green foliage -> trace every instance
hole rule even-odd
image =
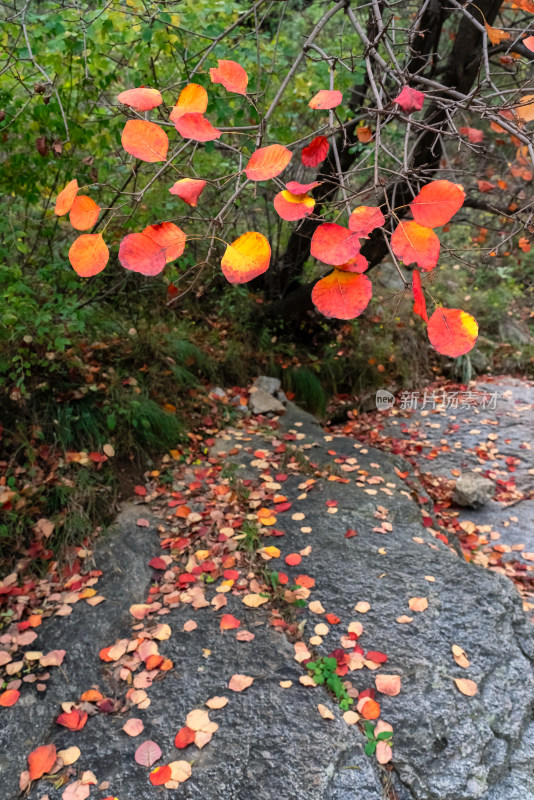
[[[338,665],[336,659],[332,657],[323,657],[315,661],[309,661],[306,665],[307,669],[311,671],[314,682],[319,685],[326,685],[337,699],[340,707],[343,711],[347,711],[354,702],[353,698],[349,696],[341,678],[337,675],[335,671]]]
[[[375,725],[368,721],[364,721],[364,733],[367,739],[367,741],[364,747],[364,751],[369,757],[375,754],[378,741],[388,741],[392,744],[393,731],[384,731],[375,736]]]

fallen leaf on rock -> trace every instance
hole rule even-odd
[[[234,674],[231,678],[229,684],[229,689],[235,692],[241,692],[250,687],[254,680],[252,677],[241,674]]]
[[[359,712],[364,718],[368,720],[377,719],[380,714],[380,707],[378,703],[374,700],[367,697],[362,699],[358,703],[357,707]]]
[[[81,752],[79,748],[75,746],[72,746],[68,748],[57,752],[57,757],[61,759],[64,766],[69,766],[77,761],[81,755]]]
[[[228,630],[237,628],[241,625],[240,621],[230,614],[226,614],[221,617],[220,626],[221,630]]]
[[[87,784],[83,784],[79,779],[66,787],[62,794],[62,800],[86,800],[90,794],[90,786]]]
[[[360,718],[359,714],[351,710],[349,710],[343,713],[343,718],[347,725],[353,725],[357,723]]]
[[[159,766],[152,770],[149,777],[151,783],[156,786],[163,785],[168,781],[172,779],[172,771],[170,765],[162,765],[164,766]]]
[[[295,566],[301,563],[301,556],[297,553],[293,553],[286,556],[285,561],[289,566]]]
[[[325,609],[322,604],[319,600],[315,600],[310,602],[308,607],[311,612],[317,614],[321,614],[325,613]]]
[[[396,618],[396,622],[400,624],[405,624],[410,623],[412,622],[414,618],[406,615],[402,615]]]
[[[418,612],[422,612],[428,608],[428,599],[425,597],[413,597],[409,599],[409,606],[410,610]]]
[[[456,663],[461,667],[466,668],[470,666],[470,663],[467,657],[466,652],[459,646],[453,643],[452,648],[453,657]]]
[[[293,681],[289,680],[285,680],[279,682],[280,687],[286,689],[286,688],[290,688],[293,684]]]
[[[220,709],[224,707],[228,704],[228,698],[224,696],[215,696],[206,701],[206,705],[212,710],[216,710]]]
[[[267,596],[263,596],[259,594],[248,594],[243,597],[243,603],[247,606],[251,608],[256,608],[268,602],[269,598]]]
[[[0,706],[7,707],[13,706],[18,700],[20,696],[20,691],[13,689],[9,689],[0,694]]]
[[[207,744],[211,741],[213,735],[211,731],[202,730],[195,733],[195,737],[194,742],[197,747],[201,749]]]
[[[174,761],[168,765],[171,769],[172,776],[172,780],[182,783],[191,777],[192,771],[191,766],[188,762],[184,761]]]
[[[205,730],[210,722],[209,713],[204,709],[196,709],[190,712],[189,712],[186,718],[186,726],[195,732]]]
[[[383,674],[375,676],[375,683],[377,690],[383,694],[390,696],[395,696],[399,694],[401,690],[401,677],[398,675],[387,675]]]
[[[384,741],[378,741],[377,744],[375,754],[378,763],[383,764],[387,764],[392,758],[392,749],[390,744],[388,740]]]
[[[39,660],[40,665],[43,667],[56,666],[60,666],[62,663],[66,654],[66,650],[54,650],[42,656]]]
[[[125,722],[122,728],[123,731],[132,737],[138,736],[144,729],[144,725],[141,719],[137,718],[131,718]]]
[[[299,663],[301,663],[306,660],[311,658],[311,654],[308,649],[305,643],[300,641],[294,642],[295,658]]]
[[[326,706],[322,704],[318,704],[317,708],[318,708],[320,714],[323,719],[328,719],[333,720],[335,719],[334,715]]]
[[[28,755],[29,773],[31,780],[36,780],[40,778],[51,770],[56,760],[56,748],[54,744],[49,744],[38,747]]]
[[[151,740],[145,740],[137,749],[134,757],[136,762],[142,766],[150,767],[161,757],[162,752],[158,744]]]
[[[454,682],[461,693],[467,696],[475,696],[478,692],[478,686],[473,680],[461,678],[454,678]]]
[[[325,636],[329,633],[330,629],[329,626],[324,623],[320,623],[316,625],[314,629],[315,633],[319,636]]]
[[[237,632],[236,636],[236,640],[238,641],[247,642],[251,641],[255,638],[255,634],[246,630],[242,630]]]
[[[60,714],[56,721],[56,723],[65,727],[72,731],[77,731],[82,729],[85,725],[89,715],[81,709],[74,708],[69,712]]]
[[[185,622],[183,626],[183,631],[186,632],[192,632],[192,631],[197,629],[198,625],[196,621],[195,621],[191,619]]]
[[[180,729],[176,735],[174,742],[175,746],[179,749],[183,749],[194,742],[195,738],[195,731],[186,726],[185,726]]]
[[[355,611],[359,613],[367,613],[370,609],[371,608],[370,603],[369,603],[365,601],[359,601],[354,608]]]

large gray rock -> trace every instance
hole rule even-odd
[[[52,741],[60,748],[76,744],[82,752],[76,770],[90,769],[110,786],[101,794],[93,790],[90,796],[115,795],[123,800],[151,800],[155,797],[218,800],[385,800],[534,800],[532,707],[534,696],[532,672],[534,640],[513,584],[502,576],[466,563],[422,526],[420,510],[393,467],[408,468],[400,458],[362,446],[348,438],[328,435],[291,404],[282,422],[286,439],[321,470],[323,476],[303,491],[303,476],[289,469],[282,490],[293,506],[278,515],[277,526],[285,536],[264,541],[281,548],[283,557],[270,563],[294,578],[304,572],[316,580],[310,599],[320,600],[326,610],[340,617],[314,651],[318,656],[330,654],[351,621],[359,619],[365,628],[359,642],[364,649],[386,652],[389,661],[379,672],[401,675],[402,691],[397,697],[379,695],[382,718],[394,725],[393,770],[385,769],[363,753],[364,739],[357,726],[347,726],[325,687],[307,688],[298,683],[303,672],[285,635],[270,627],[268,608],[248,609],[230,592],[227,606],[219,612],[180,605],[161,618],[172,627],[172,637],[160,644],[160,652],[173,660],[175,670],[149,688],[150,707],[129,713],[144,720],[144,734],[133,740],[121,731],[126,716],[96,715],[76,734],[54,726],[59,700],[73,699],[94,683],[119,697],[124,691],[100,664],[97,650],[132,630],[127,611],[130,602],[143,602],[149,585],[146,545],[153,533],[129,524],[119,527],[116,540],[133,554],[138,546],[143,567],[134,569],[128,560],[122,576],[123,597],[117,585],[109,608],[110,622],[98,614],[69,627],[65,669],[69,682],[60,684],[34,733],[35,709],[14,718],[7,709],[2,735],[10,763],[1,800],[14,800],[19,795],[14,776],[23,767],[26,754],[37,742]],[[262,436],[228,430],[217,441],[211,455],[236,464],[232,480],[263,476],[267,468],[256,450],[274,451],[281,441],[276,432]],[[147,769],[134,763],[135,750],[144,739],[155,739],[163,750],[162,764],[182,757],[192,763],[192,777],[175,793],[150,786]],[[177,751],[172,742],[187,713],[214,695],[228,695],[228,706],[209,715],[220,727],[206,748]],[[221,613],[234,614],[255,637],[251,642],[237,642],[233,631],[220,632]],[[321,618],[305,608],[292,610],[307,643]],[[64,789],[41,782],[30,791],[28,800],[59,799]],[[228,691],[228,681],[235,672],[253,676],[253,685],[240,695]],[[373,686],[376,673],[364,668],[347,675],[358,690]],[[454,685],[455,676],[476,680],[479,694],[466,698]],[[452,659],[453,643],[466,650],[471,666],[463,670]],[[283,556],[312,547],[297,568],[284,565]],[[376,532],[378,505],[386,508],[391,532]],[[72,616],[49,625],[59,648],[63,623],[76,620],[76,606]],[[410,612],[410,597],[428,598],[426,611]],[[316,709],[319,702],[334,711],[334,720],[323,720]],[[367,614],[358,614],[353,608],[361,600],[371,604]],[[184,623],[193,617],[199,628],[184,633]],[[164,527],[170,533],[178,523],[169,516]],[[349,483],[328,479],[339,474],[351,478]],[[397,617],[409,614],[413,622],[398,624]],[[347,528],[355,528],[357,536],[345,538]],[[291,688],[281,689],[279,682],[293,680]],[[27,741],[16,738],[22,724]],[[378,482],[365,483],[365,476],[377,476]]]
[[[269,394],[274,395],[279,391],[281,387],[281,383],[280,379],[274,377],[266,376],[259,376],[253,381],[253,385],[256,389],[261,390]]]
[[[284,413],[285,409],[284,405],[272,395],[261,389],[257,389],[250,394],[249,403],[250,408],[253,414],[266,414],[271,413],[279,415]]]
[[[491,500],[494,492],[494,485],[492,481],[475,472],[468,471],[462,473],[456,482],[453,494],[453,502],[457,505],[464,507],[478,508],[484,505]]]

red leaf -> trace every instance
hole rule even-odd
[[[435,267],[438,261],[440,249],[440,242],[437,236],[431,228],[424,227],[416,222],[412,221],[399,222],[391,238],[391,246],[394,254],[406,264],[416,263],[418,267],[426,271]]]
[[[221,617],[220,624],[220,629],[225,630],[236,629],[241,625],[240,621],[230,614],[226,614]]]
[[[359,237],[367,237],[369,233],[385,224],[385,219],[380,207],[359,206],[353,211],[349,219],[348,228]]]
[[[72,731],[77,731],[82,729],[85,725],[88,718],[88,714],[80,709],[75,708],[70,712],[64,712],[57,718],[56,722]]]
[[[286,556],[285,561],[289,566],[295,566],[301,563],[302,557],[297,553],[293,553]]]
[[[69,218],[71,225],[78,230],[86,230],[93,227],[97,223],[99,214],[101,208],[88,196],[81,195],[74,198],[70,209]]]
[[[0,694],[0,706],[5,707],[10,707],[16,704],[20,696],[20,691],[13,689],[8,689]]]
[[[195,732],[190,727],[185,726],[180,729],[176,735],[174,742],[175,746],[179,749],[184,749],[190,744],[194,742],[195,736]]]
[[[224,275],[229,282],[235,284],[245,283],[262,274],[268,269],[271,255],[271,250],[268,240],[259,232],[247,232],[232,243],[228,245],[221,261],[221,267]]]
[[[376,663],[386,663],[388,659],[387,655],[380,651],[368,651],[365,656],[366,659],[372,661]]]
[[[372,284],[368,277],[364,275],[334,270],[331,274],[317,282],[312,290],[312,300],[317,309],[326,316],[341,319],[352,319],[358,316],[365,310],[372,296]]]
[[[154,276],[160,273],[164,269],[166,262],[165,249],[153,239],[143,233],[133,233],[125,236],[120,244],[118,257],[122,266],[126,269],[149,276]]]
[[[405,113],[410,114],[415,111],[418,111],[422,109],[425,98],[424,93],[406,86],[405,85],[399,95],[393,100]]]
[[[189,205],[192,207],[196,207],[199,198],[203,190],[206,185],[206,181],[187,178],[185,178],[176,182],[169,190],[170,193],[176,195],[185,201]]]
[[[170,765],[162,765],[164,766],[157,767],[151,772],[149,777],[151,784],[157,786],[162,785],[166,783],[172,778],[172,771]]]
[[[202,142],[211,141],[219,138],[221,133],[218,129],[214,128],[208,120],[200,113],[184,113],[175,123],[175,128],[184,138]]]
[[[472,349],[478,336],[478,325],[475,319],[470,314],[458,309],[438,308],[432,315],[428,323],[428,336],[433,347],[441,354],[453,357],[463,355]]]
[[[305,194],[310,191],[314,188],[321,184],[319,181],[314,181],[306,184],[302,184],[296,181],[291,181],[286,184],[286,190],[295,195],[301,195]]]
[[[329,147],[328,139],[324,136],[318,136],[307,146],[303,148],[301,155],[302,164],[307,167],[316,167],[326,159],[328,153]]]
[[[163,250],[167,264],[182,255],[185,247],[186,235],[178,226],[170,222],[165,222],[160,224],[147,226],[142,233],[155,241]]]
[[[356,235],[346,228],[334,223],[322,223],[315,231],[312,237],[311,244],[311,255],[324,263],[334,266],[343,265],[358,254],[360,250],[360,243]]]
[[[273,204],[275,209],[281,218],[287,221],[294,221],[302,219],[312,213],[315,205],[315,200],[310,196],[303,194],[299,195],[293,194],[289,191],[281,191],[275,196]]]
[[[474,143],[481,143],[484,138],[484,132],[478,129],[469,127],[460,127],[459,131],[461,135],[467,136],[469,142]]]
[[[425,299],[422,287],[420,272],[414,269],[412,277],[412,286],[414,301],[413,312],[421,317],[424,321],[428,321],[428,318]]]

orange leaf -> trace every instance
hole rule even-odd
[[[327,157],[329,146],[328,139],[324,136],[318,136],[307,146],[303,148],[301,155],[302,164],[307,167],[315,167]]]
[[[246,174],[248,179],[254,181],[266,180],[277,176],[286,168],[292,156],[292,152],[283,146],[278,144],[274,144],[256,150],[252,155],[245,169]]]
[[[478,688],[477,684],[473,681],[469,679],[461,678],[454,678],[454,682],[461,693],[467,696],[475,696],[478,692]]]
[[[385,224],[385,219],[380,207],[374,207],[360,206],[355,209],[350,216],[348,224],[348,228],[359,237],[367,237],[369,233]]]
[[[294,194],[286,190],[278,193],[275,197],[273,203],[275,209],[281,218],[287,221],[295,221],[304,218],[313,212],[315,204],[315,200],[311,197],[305,194]]]
[[[252,677],[241,674],[234,674],[231,678],[229,684],[229,689],[236,692],[240,692],[251,686],[254,680]]]
[[[20,696],[20,691],[13,689],[8,689],[0,694],[0,706],[5,707],[9,707],[15,705],[18,700]]]
[[[78,230],[86,230],[94,226],[98,220],[99,213],[101,209],[90,197],[82,195],[74,197],[70,210],[69,219],[72,226]]]
[[[484,138],[484,132],[478,129],[470,127],[460,127],[459,131],[461,135],[466,135],[470,143],[481,143]]]
[[[365,125],[361,126],[356,129],[357,138],[360,143],[367,143],[373,139],[373,133],[370,127]]]
[[[62,216],[70,211],[71,208],[78,191],[78,183],[76,179],[72,179],[59,194],[57,198],[54,212],[58,216]]]
[[[530,36],[526,38],[522,41],[523,45],[532,52],[534,52],[534,36]]]
[[[465,193],[462,187],[447,180],[438,180],[427,183],[409,205],[416,222],[423,226],[430,228],[440,227],[448,222],[462,206],[465,199]]]
[[[401,677],[398,675],[387,675],[383,674],[375,676],[375,681],[376,689],[383,694],[390,696],[395,696],[399,694],[401,690]]]
[[[165,258],[167,263],[171,262],[182,255],[185,247],[186,235],[180,228],[173,223],[169,222],[165,222],[155,225],[150,225],[144,229],[143,234],[154,240],[164,251]]]
[[[323,223],[317,227],[312,237],[310,251],[312,256],[325,263],[334,266],[343,265],[358,254],[360,250],[360,243],[356,235],[348,229],[334,223]]]
[[[324,719],[334,720],[335,718],[333,713],[323,704],[318,704],[318,706],[317,706],[320,716]]]
[[[208,120],[200,113],[184,113],[175,123],[175,128],[184,138],[202,142],[211,141],[219,138],[221,133],[218,129],[214,128]]]
[[[153,276],[158,274],[164,269],[166,262],[165,249],[153,239],[143,233],[133,233],[125,236],[122,240],[120,245],[118,258],[122,266],[126,269],[149,276]]]
[[[271,250],[268,240],[259,232],[247,232],[228,245],[221,261],[222,272],[230,283],[237,284],[245,283],[262,274],[268,269],[271,255]]]
[[[525,122],[529,122],[534,120],[534,95],[526,95],[521,98],[520,104],[515,108],[515,114],[521,121]]]
[[[366,271],[369,266],[369,263],[365,257],[359,253],[355,257],[350,260],[344,264],[336,266],[336,269],[341,271],[357,273],[362,273]]]
[[[239,627],[241,623],[237,618],[230,614],[226,614],[221,617],[220,624],[220,629],[223,630],[235,629]]]
[[[52,744],[48,744],[39,747],[32,751],[28,756],[29,772],[31,780],[37,780],[52,769],[56,760],[56,747]]]
[[[432,229],[422,226],[412,220],[399,223],[391,238],[391,246],[394,254],[406,264],[416,263],[418,267],[426,271],[435,267],[438,261],[440,249],[440,241]]]
[[[358,707],[359,712],[364,718],[368,720],[377,719],[380,714],[380,707],[377,701],[365,697],[365,701],[361,707],[359,702]]]
[[[285,561],[289,566],[295,566],[301,563],[302,557],[297,553],[293,553],[286,556]]]
[[[204,87],[198,84],[190,83],[181,91],[177,102],[170,114],[170,120],[175,123],[185,114],[190,113],[197,113],[202,114],[206,111],[208,102],[208,94]]]
[[[438,308],[432,315],[428,323],[428,336],[433,347],[441,354],[453,357],[457,357],[470,351],[475,344],[478,334],[478,325],[475,319],[470,314],[458,309]]]
[[[216,84],[218,83],[231,92],[245,95],[249,79],[247,73],[243,67],[235,61],[227,60],[218,60],[218,68],[210,68],[210,76],[212,83]]]
[[[295,195],[302,195],[309,192],[316,187],[320,185],[321,182],[317,181],[314,181],[306,184],[302,184],[296,181],[291,181],[286,183],[286,187],[287,191]]]
[[[147,111],[159,106],[162,102],[162,97],[159,91],[155,89],[147,87],[140,87],[126,90],[118,95],[117,100],[121,103],[141,112]]]
[[[320,90],[309,102],[309,107],[313,109],[326,110],[336,108],[342,101],[343,97],[341,92],[337,90]]]
[[[68,256],[72,267],[81,277],[91,277],[101,272],[105,267],[109,259],[109,250],[101,234],[81,234],[71,245]]]
[[[422,287],[421,277],[418,270],[414,269],[412,277],[412,286],[414,301],[413,312],[421,317],[424,321],[428,322],[428,317],[425,298]]]
[[[187,178],[184,178],[176,182],[169,191],[172,194],[176,195],[185,201],[189,205],[192,207],[196,207],[199,198],[206,184],[207,181]]]
[[[129,120],[124,127],[121,138],[122,145],[126,152],[143,161],[152,163],[165,161],[167,154],[169,143],[167,135],[157,124],[143,120]]]
[[[492,45],[498,45],[503,41],[511,38],[511,34],[503,30],[491,26],[485,21],[485,26],[488,38]]]
[[[334,270],[331,274],[317,282],[312,290],[312,300],[317,309],[326,316],[341,319],[352,319],[358,316],[365,310],[372,296],[372,284],[368,277],[362,274]]]
[[[150,774],[149,778],[151,783],[156,786],[166,784],[172,777],[172,771],[170,765],[164,765],[155,768]]]
[[[425,597],[413,597],[409,599],[409,606],[410,610],[420,612],[425,611],[428,607],[428,599]]]

